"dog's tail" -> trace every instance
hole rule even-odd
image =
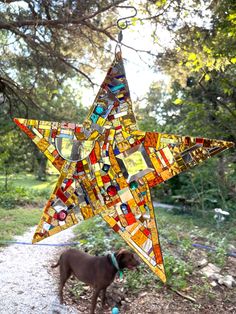
[[[51,268],[55,268],[59,266],[60,264],[60,260],[58,260],[57,264],[53,265],[51,265]]]

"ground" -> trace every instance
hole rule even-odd
[[[98,301],[97,313],[110,314],[113,306],[118,305],[121,314],[174,313],[236,313],[236,287],[228,288],[212,279],[204,277],[197,263],[205,259],[219,268],[222,275],[231,275],[236,277],[236,258],[224,255],[230,251],[236,253],[236,232],[234,219],[226,221],[220,226],[216,226],[211,210],[204,219],[186,215],[175,215],[169,206],[161,209],[160,204],[156,204],[156,214],[168,281],[168,285],[164,286],[150,270],[142,264],[138,271],[133,272],[127,271],[121,283],[115,282],[108,290],[108,309],[102,310]],[[44,314],[88,313],[91,299],[91,289],[83,285],[73,278],[67,284],[64,291],[66,305],[60,306],[58,298],[58,268],[51,269],[51,265],[56,262],[60,254],[65,248],[57,245],[74,241],[79,243],[78,248],[85,250],[92,254],[105,254],[110,251],[120,248],[125,243],[98,217],[83,222],[77,227],[68,229],[41,242],[43,244],[56,244],[56,246],[14,244],[0,247],[0,272],[1,276],[0,303],[0,313],[9,314]],[[2,231],[0,235],[0,244],[4,245],[16,235],[22,235],[17,237],[17,241],[30,243],[34,228],[28,228],[37,223],[41,214],[38,208],[42,208],[48,197],[49,192],[48,185],[53,186],[52,182],[39,183],[31,176],[22,176],[19,181],[20,187],[11,187],[11,191],[5,193],[0,200],[0,226]],[[193,243],[197,243],[213,247],[215,251],[211,252],[194,248]],[[30,183],[31,189],[23,186]]]
[[[0,250],[0,268],[2,287],[0,293],[0,313],[33,314],[51,313],[55,314],[74,313],[88,313],[90,304],[91,294],[91,288],[82,285],[72,278],[68,283],[64,292],[66,305],[60,306],[58,298],[58,268],[51,269],[51,265],[57,260],[61,252],[65,248],[54,246],[35,246],[15,244]],[[231,289],[218,285],[213,288],[210,284],[213,280],[206,279],[201,275],[197,266],[188,277],[187,282],[187,287],[179,292],[183,295],[196,299],[191,301],[179,295],[168,287],[160,284],[156,285],[156,279],[153,284],[149,281],[147,287],[143,287],[141,291],[136,292],[127,288],[126,281],[129,274],[128,271],[125,276],[124,282],[116,282],[108,289],[108,308],[104,310],[100,308],[100,303],[98,303],[97,313],[110,314],[113,306],[117,304],[120,310],[120,314],[171,313],[236,313],[235,288]],[[72,241],[74,236],[71,228],[50,238],[42,243],[46,244],[63,243]],[[235,275],[236,271],[236,259],[228,256],[226,264],[220,272]],[[18,242],[30,242],[34,228],[32,228],[22,236],[16,238]],[[204,252],[194,249],[191,253],[192,263],[207,255]],[[137,272],[148,272],[148,268],[142,267],[139,271],[135,271],[132,275],[134,277]]]
[[[53,275],[51,269],[52,260],[61,253],[61,247],[27,245],[23,244],[14,244],[0,250],[0,270],[1,278],[0,301],[0,313],[5,314],[40,314],[59,313],[63,314],[70,313],[74,314],[78,312],[75,309],[68,306],[60,306],[57,295],[57,280]],[[48,244],[57,243],[70,240],[73,235],[73,231],[69,229],[64,232],[47,239],[43,244]],[[35,227],[29,230],[22,236],[17,237],[16,240],[21,243],[30,243]]]

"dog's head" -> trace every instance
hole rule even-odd
[[[130,269],[135,269],[138,265],[139,267],[140,263],[134,253],[131,252],[126,249],[122,248],[121,249],[115,252],[115,255],[120,268],[121,269],[127,268]]]

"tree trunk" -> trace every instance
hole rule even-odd
[[[46,169],[47,161],[45,157],[43,155],[42,157],[39,161],[38,175],[38,179],[42,181],[45,181],[46,179]]]
[[[5,170],[5,182],[4,186],[6,191],[8,191],[8,169],[6,165]]]
[[[218,175],[219,173],[221,183],[225,186],[226,185],[225,172],[225,160],[223,156],[221,155],[219,155],[218,160]]]
[[[46,170],[47,160],[45,156],[40,152],[35,149],[35,156],[37,160],[38,164],[37,175],[38,180],[45,181],[46,179]]]

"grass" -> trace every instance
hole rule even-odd
[[[9,181],[9,185],[15,187],[22,187],[26,189],[31,189],[41,191],[41,190],[52,189],[53,184],[56,183],[57,179],[58,179],[58,175],[48,176],[46,181],[40,181],[32,174],[19,173],[21,174],[11,175]],[[4,186],[4,176],[0,174],[0,185]]]
[[[0,246],[3,241],[12,240],[14,236],[23,234],[28,228],[33,226],[38,223],[42,213],[42,209],[44,204],[48,198],[55,182],[56,182],[57,178],[56,176],[50,176],[46,182],[38,181],[32,174],[18,174],[11,177],[8,191],[4,191],[4,177],[0,175],[0,185],[1,189],[0,202]]]
[[[1,245],[3,241],[7,241],[11,240],[14,236],[23,234],[28,228],[33,226],[37,224],[39,221],[42,212],[38,209],[27,208],[17,208],[9,210],[7,210],[4,208],[0,207],[0,231],[1,229],[0,238],[0,245]]]

